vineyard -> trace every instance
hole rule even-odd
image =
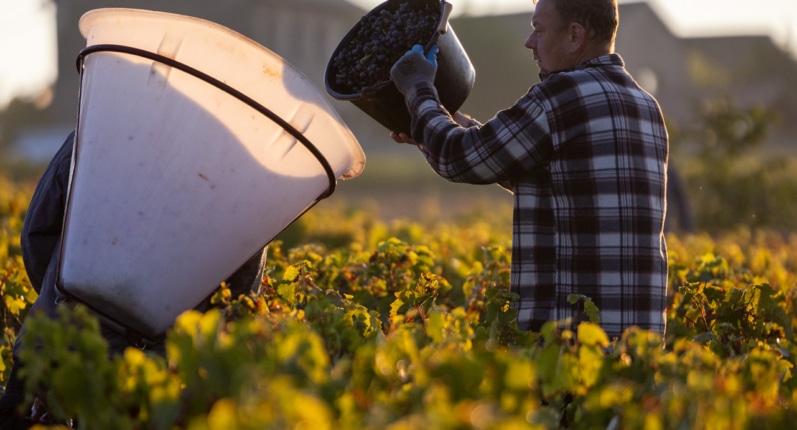
[[[213,308],[207,313],[185,312],[167,335],[167,359],[133,348],[110,360],[96,320],[82,307],[65,308],[57,321],[30,315],[28,335],[49,351],[44,357],[29,349],[24,356],[29,387],[48,387],[45,398],[52,414],[85,429],[492,429],[561,428],[584,429],[788,429],[797,421],[795,318],[797,271],[797,236],[744,228],[720,234],[671,234],[667,236],[670,259],[670,301],[666,336],[630,328],[620,339],[608,339],[595,320],[570,330],[552,321],[538,334],[516,329],[508,286],[511,212],[500,208],[418,221],[402,220],[384,221],[341,202],[315,207],[270,244],[261,293],[233,298],[224,286],[212,297]],[[0,386],[9,376],[11,347],[34,296],[20,257],[19,233],[33,184],[0,179],[0,303],[4,325],[0,351]],[[587,296],[573,298],[591,304]]]

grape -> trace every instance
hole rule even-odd
[[[408,0],[403,2],[392,1],[385,4],[384,8],[375,9],[363,16],[352,31],[350,38],[341,45],[332,60],[332,79],[338,92],[348,94],[359,94],[363,89],[390,80],[389,70],[395,62],[416,44],[424,45],[431,38],[439,19],[440,11],[440,3],[436,1],[421,2]]]

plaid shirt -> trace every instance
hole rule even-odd
[[[514,194],[514,211],[511,288],[520,298],[515,304],[520,329],[539,330],[545,321],[571,319],[575,322],[584,321],[583,303],[568,304],[568,295],[578,294],[590,297],[600,309],[601,326],[610,337],[619,336],[631,325],[663,333],[667,278],[667,256],[663,230],[666,207],[665,197],[668,138],[658,102],[635,83],[617,53],[596,57],[572,70],[551,74],[510,107],[482,125],[474,121],[471,127],[461,129],[440,105],[433,85],[421,82],[405,94],[412,117],[412,131],[432,168],[441,176],[453,182],[478,184],[499,183]]]

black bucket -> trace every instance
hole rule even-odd
[[[448,15],[441,6],[441,0],[388,0],[370,11],[353,26],[338,45],[328,63],[325,74],[325,86],[329,94],[336,99],[349,101],[373,118],[389,130],[410,134],[411,120],[403,96],[388,76],[383,80],[360,90],[356,93],[337,83],[335,78],[338,73],[333,61],[342,50],[347,49],[357,38],[363,22],[367,17],[380,14],[383,10],[394,12],[404,3],[408,3],[411,8],[422,8],[431,5],[440,9],[438,20],[444,25],[445,31],[441,33],[434,31],[430,34],[427,42],[433,42],[435,38],[439,49],[437,60],[438,68],[434,84],[444,107],[452,113],[458,110],[466,100],[473,86],[475,79],[475,71],[465,51],[448,22]],[[402,53],[412,48],[411,44],[401,51]]]

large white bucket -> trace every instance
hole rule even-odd
[[[145,336],[161,336],[180,313],[197,305],[223,281],[299,216],[334,189],[335,179],[359,176],[366,162],[360,145],[322,93],[302,74],[277,55],[244,36],[211,22],[187,16],[133,9],[96,9],[85,14],[78,25],[88,44],[83,52],[78,125],[62,246],[59,287],[96,311]]]

